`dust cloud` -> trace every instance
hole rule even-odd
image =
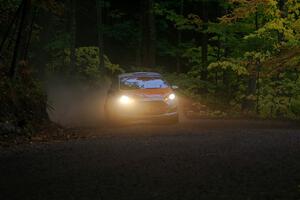
[[[110,84],[108,80],[99,87],[93,87],[86,83],[77,83],[73,81],[66,81],[59,78],[52,78],[50,82],[49,80],[47,86],[48,106],[48,110],[47,110],[50,120],[64,127],[70,128],[83,127],[94,127],[103,125],[105,121],[104,107],[106,95]]]

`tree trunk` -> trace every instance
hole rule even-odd
[[[144,10],[143,7],[143,1],[140,2],[140,3],[139,20],[138,18],[139,22],[139,29],[137,41],[136,56],[136,66],[139,67],[142,65],[142,53],[143,49],[142,45],[143,29],[143,18],[144,20],[143,13],[144,15],[143,10]]]
[[[217,61],[220,61],[221,59],[221,46],[220,35],[218,35],[218,44],[217,57]],[[218,85],[218,70],[216,70],[215,73],[215,83],[217,87]]]
[[[286,14],[285,13],[284,6],[285,8],[285,0],[279,0],[278,4],[280,12],[281,12],[281,17],[285,17]],[[284,33],[278,31],[278,42],[280,43],[284,41]]]
[[[70,67],[72,72],[75,72],[76,66],[76,0],[70,0],[71,2],[70,23],[70,32],[71,36],[70,47]]]
[[[178,55],[176,57],[176,65],[177,73],[180,73],[181,69],[181,60],[180,58],[181,56],[179,52],[181,51],[179,49]],[[182,31],[180,30],[178,30],[178,37],[177,46],[178,50],[180,47],[181,42],[182,44]],[[184,0],[181,0],[180,9],[180,15],[183,15],[184,4]]]
[[[224,55],[223,53],[224,58],[227,58],[230,54],[230,50],[228,46],[228,42],[227,33],[225,36],[224,42],[223,46],[224,44]],[[228,74],[226,70],[223,70],[222,75],[222,79],[223,85],[227,86],[226,87],[227,92],[228,91],[230,90],[229,87],[228,81],[229,77],[228,79]],[[223,15],[227,15],[228,14],[228,10],[226,8]],[[221,44],[220,45],[221,47]]]
[[[9,26],[7,30],[4,35],[0,45],[0,54],[1,56],[1,52],[4,47],[4,45],[6,41],[9,36],[11,31],[13,28],[13,27],[17,20],[18,16],[19,16],[22,9],[24,5],[24,2],[26,1],[22,1],[17,10],[10,23],[9,22]]]
[[[96,0],[97,10],[97,28],[98,38],[98,42],[99,56],[98,54],[99,60],[99,68],[104,74],[105,70],[104,55],[104,47],[103,30],[103,1],[101,0]]]
[[[149,36],[149,66],[151,67],[155,67],[156,63],[156,28],[155,23],[154,8],[154,0],[149,0],[149,11],[148,15],[149,31],[150,35]]]
[[[36,52],[36,54],[35,59],[30,62],[34,62],[34,65],[37,66],[38,78],[39,76],[40,80],[45,80],[45,71],[46,67],[49,62],[50,56],[45,47],[48,45],[49,39],[53,37],[54,35],[55,30],[54,25],[54,14],[43,9],[39,9],[38,18],[37,16],[36,21],[37,25],[42,27],[42,31],[41,31],[39,36],[39,40],[37,44],[33,46],[34,50],[32,51]],[[70,27],[65,27],[64,31],[68,33]]]
[[[256,107],[256,113],[259,114],[260,112],[260,94],[261,93],[260,89],[261,91],[260,86],[260,81],[259,83],[260,79],[260,72],[261,68],[260,70],[261,66],[260,65],[262,64],[258,63],[257,64],[256,68],[257,67],[256,69],[257,73],[256,77],[257,76],[256,84],[257,92]]]
[[[30,24],[27,31],[27,38],[24,49],[22,58],[23,60],[27,60],[28,58],[28,54],[31,41],[32,37],[33,26],[37,15],[37,9],[35,8],[31,15]],[[29,18],[28,21],[29,23]]]
[[[252,96],[256,95],[257,97],[257,80],[258,72],[259,66],[258,68],[259,63],[257,62],[254,64],[252,64],[253,70],[253,71],[250,75],[248,81],[247,92],[247,96]],[[255,107],[255,103],[258,104],[258,100],[256,100],[256,102],[251,99],[246,99],[242,106],[242,109],[245,110],[253,110]],[[259,15],[258,11],[256,11],[255,16],[255,25],[257,31],[259,28]],[[257,107],[259,106],[257,105],[256,105]],[[259,111],[257,110],[256,110],[257,112]]]
[[[207,68],[208,62],[208,35],[205,31],[207,30],[208,26],[208,7],[206,1],[202,1],[202,17],[204,22],[202,36],[202,72],[201,76],[202,80],[207,80],[208,72]]]
[[[143,49],[142,54],[142,62],[143,66],[152,67],[154,67],[156,62],[156,33],[155,18],[153,10],[154,5],[153,0],[146,0],[148,1],[141,0],[143,5],[142,5],[144,9],[143,12],[144,13],[143,18],[142,45]]]
[[[147,55],[149,54],[148,49],[148,37],[149,33],[148,28],[147,14],[148,10],[147,5],[148,0],[147,1],[143,0],[141,0],[142,14],[142,30],[141,45],[142,49],[141,54],[141,65],[142,63],[143,67],[148,66],[148,59]]]
[[[258,19],[259,15],[258,17],[258,11],[256,11],[255,14],[255,26],[257,31],[259,28],[259,23]]]
[[[24,5],[22,9],[20,22],[17,35],[16,42],[14,48],[13,56],[11,66],[9,70],[9,76],[12,80],[15,77],[16,73],[17,65],[19,57],[22,35],[26,26],[26,19],[27,13],[28,13],[31,6],[31,0],[22,0],[24,1]]]

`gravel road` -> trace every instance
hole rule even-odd
[[[83,139],[42,143],[36,143],[0,149],[0,200],[13,199],[65,199],[130,200],[155,199],[159,200],[212,199],[236,199],[251,200],[300,199],[300,129],[288,123],[281,123],[235,120],[186,120],[178,125],[163,125],[143,124],[112,128],[102,128],[90,130],[93,136]]]

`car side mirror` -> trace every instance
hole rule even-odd
[[[179,87],[175,85],[171,86],[171,88],[175,90],[179,89]]]

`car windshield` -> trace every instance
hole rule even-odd
[[[120,79],[120,89],[125,90],[144,89],[155,89],[164,88],[168,88],[169,86],[166,82],[160,78],[156,77],[125,77]]]

